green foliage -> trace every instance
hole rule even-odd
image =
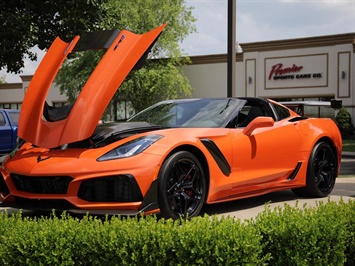
[[[190,221],[185,221],[176,231],[175,244],[174,246],[176,261],[170,265],[262,265],[268,258],[262,254],[262,247],[260,243],[261,238],[255,227],[250,224],[245,224],[230,217],[219,219],[216,217],[197,217]]]
[[[106,11],[106,18],[102,20],[99,26],[100,29],[126,29],[139,34],[149,31],[164,23],[168,23],[166,27],[149,55],[148,61],[145,67],[129,75],[116,94],[113,99],[113,104],[120,99],[125,99],[131,102],[137,112],[162,99],[168,99],[189,96],[191,95],[192,89],[187,79],[183,74],[181,68],[183,65],[189,62],[188,58],[184,56],[179,44],[187,35],[195,31],[194,23],[196,19],[192,17],[191,8],[187,8],[183,0],[173,0],[169,1],[161,0],[135,0],[121,1],[109,0],[103,6]],[[67,94],[72,102],[81,90],[88,77],[97,64],[102,54],[93,56],[93,52],[86,52],[78,55],[74,54],[71,60],[66,62],[62,68],[55,81],[62,93]]]
[[[169,99],[182,98],[191,95],[192,88],[189,84],[188,79],[183,74],[180,67],[171,59],[166,59],[161,62],[156,62],[160,60],[152,60],[143,68],[137,71],[132,72],[121,86],[115,97],[122,97],[132,102],[133,106],[137,112],[161,100]]]
[[[115,217],[109,220],[106,216],[105,221],[87,216],[82,219],[73,218],[64,214],[59,218],[54,216],[50,219],[41,218],[37,219],[23,218],[19,215],[8,217],[3,212],[0,216],[1,233],[0,260],[1,265],[118,265],[236,265],[247,264],[254,265],[259,264],[262,260],[261,248],[259,244],[260,239],[255,228],[229,218],[220,220],[216,218],[202,217],[189,221],[157,220],[152,215],[143,219],[132,218],[124,219]]]
[[[55,82],[59,86],[61,93],[65,92],[70,102],[74,102],[88,78],[103,55],[102,51],[95,52],[87,51],[88,52],[76,53],[75,58],[71,58],[70,60],[65,61],[59,73],[56,78]]]
[[[342,151],[344,151],[355,152],[355,139],[343,139],[342,146]]]
[[[348,137],[352,135],[354,130],[354,126],[353,126],[350,114],[346,109],[345,107],[342,107],[339,111],[335,118],[335,120],[338,126],[342,136],[344,138]]]
[[[47,49],[57,35],[64,39],[70,39],[74,36],[79,34],[96,28],[97,22],[105,14],[101,4],[107,0],[78,0],[74,1],[68,0],[55,1],[55,0],[43,1],[13,0],[10,1],[0,1],[0,8],[1,12],[0,21],[1,26],[0,31],[0,68],[7,67],[9,72],[20,73],[20,69],[24,66],[24,56],[28,56],[32,60],[36,60],[37,55],[28,50],[36,45],[41,49]]]
[[[258,227],[263,238],[264,253],[269,253],[272,257],[269,264],[274,265],[343,265],[346,258],[345,251],[349,242],[349,229],[354,230],[350,226],[351,221],[349,216],[345,215],[344,211],[348,206],[342,201],[338,205],[334,202],[329,202],[325,205],[320,202],[316,208],[305,208],[291,207],[287,205],[272,210],[268,208],[261,214],[257,218],[255,224]],[[354,208],[354,201],[348,207]],[[349,226],[348,230],[345,229]]]
[[[355,201],[353,201],[349,204],[347,204],[341,203],[341,207],[343,211],[340,215],[344,217],[347,221],[346,226],[347,238],[347,242],[345,254],[346,256],[348,265],[355,265],[355,218],[354,220],[355,214]]]
[[[132,218],[110,217],[100,218],[85,216],[80,219],[63,214],[59,217],[53,214],[48,218],[43,217],[37,218],[23,217],[21,213],[9,216],[4,212],[0,214],[0,265],[7,265],[345,265],[355,265],[355,201],[341,202],[329,202],[325,204],[319,203],[316,208],[304,208],[286,206],[272,210],[268,207],[253,220],[242,221],[228,217],[218,218],[214,216],[197,217],[190,220],[167,220],[149,216],[142,218]]]

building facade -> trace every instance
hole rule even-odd
[[[237,54],[236,71],[236,88],[232,96],[246,96],[271,98],[279,101],[302,100],[329,101],[333,99],[341,100],[344,107],[346,107],[352,118],[353,124],[355,124],[355,86],[354,82],[355,72],[354,63],[355,41],[355,33],[315,37],[239,44],[244,52]],[[192,64],[185,67],[185,73],[190,80],[191,85],[195,88],[193,97],[227,97],[227,55],[222,55],[200,56],[192,57]]]
[[[7,109],[16,109],[20,110],[24,96],[26,92],[32,78],[32,75],[22,75],[20,77],[22,81],[21,83],[10,83],[0,84],[0,108]],[[61,94],[58,87],[56,87],[54,83],[52,85],[47,96],[47,101],[50,105],[55,106],[61,106],[67,103],[67,97]]]
[[[333,99],[341,100],[344,107],[346,107],[352,118],[353,123],[355,126],[355,70],[354,66],[355,42],[355,33],[315,37],[240,44],[243,52],[236,54],[236,86],[233,96],[241,96],[264,97],[281,101],[300,100],[317,100],[329,101]],[[194,89],[193,97],[227,97],[227,54],[222,54],[215,55],[195,56],[191,57],[192,64],[185,66],[184,71]],[[23,98],[32,76],[21,76],[23,83],[0,84],[0,108],[20,109]],[[56,106],[63,105],[68,99],[60,93],[57,87],[53,86],[48,94],[47,101],[50,105]]]

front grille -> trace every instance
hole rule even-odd
[[[12,174],[11,177],[14,184],[17,190],[26,192],[30,193],[43,194],[66,194],[68,189],[69,184],[73,179],[72,177],[66,176],[27,176]]]
[[[91,202],[133,202],[142,201],[142,195],[138,185],[136,181],[132,175],[119,175],[117,176],[113,176],[97,178],[85,181],[82,182],[78,193],[78,197],[84,200]]]
[[[6,194],[6,195],[10,193],[9,189],[5,181],[3,176],[0,173],[0,192]]]
[[[13,205],[17,208],[20,208],[32,210],[54,210],[52,209],[59,210],[68,210],[76,208],[66,200],[40,199],[28,199],[20,197],[15,197],[15,205]]]

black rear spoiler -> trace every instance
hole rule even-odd
[[[293,110],[297,110],[296,111],[300,116],[303,112],[304,106],[326,107],[329,107],[335,110],[337,109],[341,109],[342,107],[342,100],[331,99],[331,101],[294,101],[280,102],[280,103],[289,108]]]

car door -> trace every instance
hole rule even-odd
[[[9,151],[11,147],[11,141],[12,131],[11,126],[7,121],[7,120],[2,112],[0,112],[0,153],[5,151]]]
[[[293,123],[288,121],[288,118],[280,121],[275,122],[273,126],[258,128],[254,130],[250,136],[244,134],[241,130],[237,130],[233,137],[233,162],[232,169],[233,187],[231,193],[233,195],[237,194],[250,193],[253,191],[260,191],[283,185],[282,181],[284,181],[289,174],[293,172],[296,168],[301,156],[299,149],[301,139],[297,129]]]

